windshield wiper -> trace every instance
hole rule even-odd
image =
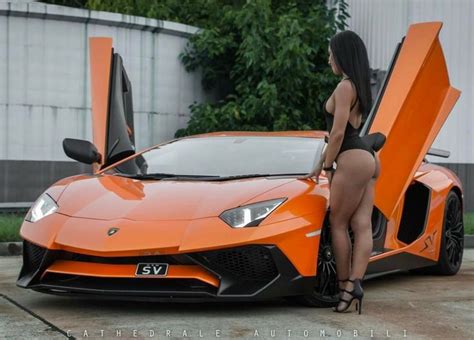
[[[122,173],[118,173],[113,175],[119,176],[136,179],[160,179],[172,177],[176,177],[178,175],[166,173],[141,174],[130,174]]]
[[[222,176],[218,177],[214,179],[210,179],[210,180],[221,181],[239,179],[251,178],[268,177],[292,176],[305,175],[305,173],[289,173],[283,174],[285,173],[281,174],[244,174],[240,175]]]
[[[164,179],[162,180],[188,180],[193,181],[193,180],[197,181],[208,180],[213,180],[217,178],[219,178],[219,176],[201,175],[177,175],[173,177],[162,178]]]
[[[144,180],[180,180],[184,179],[189,180],[201,180],[204,178],[210,178],[212,179],[218,176],[196,175],[183,175],[167,173],[161,173],[139,174],[133,174],[117,173],[116,176],[121,176],[129,178]]]
[[[307,173],[295,173],[263,174],[259,173],[255,174],[247,174],[226,176],[210,175],[184,175],[165,173],[138,174],[132,174],[118,173],[114,175],[143,180],[177,180],[216,181],[226,181],[230,180],[251,178],[272,177],[276,177],[297,176],[304,175]]]

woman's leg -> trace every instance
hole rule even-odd
[[[358,206],[365,191],[366,184],[374,172],[375,167],[373,157],[366,151],[358,149],[351,149],[343,152],[338,156],[337,163],[337,169],[334,174],[331,185],[330,200],[330,221],[333,250],[335,254],[336,264],[336,268],[339,280],[348,278],[351,272],[351,244],[348,232],[349,220]]]
[[[372,225],[372,217],[374,193],[375,179],[372,178],[367,185],[363,196],[359,205],[350,220],[350,225],[354,234],[354,247],[352,263],[351,279],[358,278],[362,279],[366,271],[369,259],[373,248]],[[351,290],[353,284],[349,284],[346,289]]]
[[[368,182],[364,193],[359,205],[350,220],[350,225],[354,234],[354,247],[352,263],[351,278],[360,278],[362,279],[365,274],[367,267],[373,248],[373,238],[372,217],[374,197],[374,192],[376,180],[380,173],[380,162],[377,154],[375,154],[375,161],[376,167],[374,175]],[[347,291],[352,289],[352,284],[351,283],[346,287]]]

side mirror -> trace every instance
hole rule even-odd
[[[101,156],[94,144],[88,141],[76,139],[65,138],[63,141],[63,148],[65,153],[68,157],[73,159],[82,163],[91,164],[96,162],[100,162]]]

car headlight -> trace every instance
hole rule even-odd
[[[24,219],[30,222],[36,222],[49,215],[55,212],[58,208],[56,202],[47,194],[42,194],[33,205]]]
[[[280,198],[247,205],[231,209],[223,212],[219,217],[225,222],[229,225],[234,228],[239,228],[256,226],[281,204],[288,198]]]

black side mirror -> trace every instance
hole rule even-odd
[[[63,149],[67,156],[82,163],[91,164],[96,162],[100,162],[101,156],[94,144],[88,141],[76,139],[65,138],[63,141]]]

